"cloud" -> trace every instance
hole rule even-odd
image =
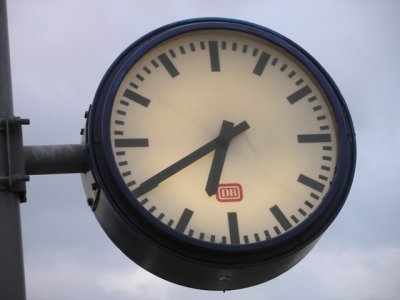
[[[40,256],[36,257],[27,256],[25,262],[27,294],[27,299],[37,300],[58,299],[70,299],[74,298],[85,299],[94,299],[90,296],[96,294],[96,280],[100,274],[91,266],[89,262],[79,261],[75,255],[69,251],[50,254],[45,258]]]
[[[32,125],[24,128],[25,144],[79,143],[79,131],[84,122],[83,116],[105,71],[118,54],[141,35],[164,24],[186,18],[212,15],[246,19],[278,31],[297,42],[319,60],[338,84],[352,113],[357,133],[358,151],[357,173],[348,201],[327,235],[305,259],[290,271],[269,282],[247,289],[222,293],[199,291],[176,286],[160,279],[141,269],[122,255],[108,239],[86,205],[79,177],[33,177],[28,185],[28,202],[22,206],[26,279],[28,300],[101,299],[229,299],[276,300],[297,299],[392,300],[400,298],[400,245],[400,237],[397,224],[399,205],[397,193],[400,143],[396,138],[400,129],[398,119],[398,79],[400,38],[398,34],[400,1],[304,1],[299,5],[294,5],[293,1],[161,1],[151,0],[144,2],[125,0],[111,2],[106,0],[36,1],[21,1],[8,1],[8,8],[15,111],[18,116],[30,118]]]
[[[315,253],[311,253],[310,259],[303,270],[304,274],[304,278],[308,278],[308,282],[312,283],[312,287],[321,290],[321,294],[324,294],[326,299],[359,300],[377,299],[384,300],[397,300],[400,293],[400,279],[398,270],[400,269],[400,248],[391,247],[387,247],[364,249],[357,249],[353,247],[345,247],[334,249],[320,249]]]
[[[128,268],[112,272],[107,272],[107,275],[101,280],[103,288],[110,292],[120,294],[128,298],[128,296],[133,299],[157,299],[161,300],[166,299],[170,299],[169,294],[173,290],[173,285],[163,280],[140,268]]]
[[[41,255],[39,260],[35,257],[28,256],[26,262],[26,279],[28,294],[26,299],[39,300],[56,299],[60,300],[75,299],[85,300],[94,299],[111,299],[115,300],[124,299],[135,299],[158,300],[169,299],[169,294],[175,286],[163,280],[138,267],[132,262],[120,255],[113,256],[94,254],[95,259],[89,260],[80,252],[69,249],[62,251],[54,252],[43,257]]]
[[[322,240],[308,255],[305,259],[293,268],[275,279],[257,286],[241,290],[227,292],[225,299],[279,300],[298,299],[351,300],[399,300],[400,288],[400,279],[398,270],[400,269],[400,247],[357,248],[347,245],[339,247],[326,243]],[[191,294],[191,300],[204,299],[204,294]],[[207,299],[222,299],[221,294],[209,294]]]

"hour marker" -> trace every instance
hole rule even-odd
[[[176,57],[176,55],[173,49],[170,49],[169,51],[170,55],[174,58]]]
[[[144,68],[143,66],[143,70],[148,74],[151,74],[151,72],[149,68],[145,66]]]
[[[115,147],[119,148],[119,147],[123,148],[124,147],[148,147],[149,145],[148,139],[144,138],[134,138],[132,139],[115,139]]]
[[[274,226],[273,228],[278,236],[279,234],[280,236],[281,232],[278,226]]]
[[[328,177],[321,175],[319,175],[319,179],[326,181],[328,180]]]
[[[222,41],[222,46],[221,46],[223,50],[226,50],[226,41]]]
[[[137,89],[138,87],[138,85],[132,82],[130,82],[129,85],[134,88]]]
[[[330,171],[330,167],[323,165],[321,167],[322,170],[326,171]]]
[[[275,218],[285,231],[293,227],[292,226],[292,225],[277,205],[274,206],[269,209]]]
[[[136,184],[136,181],[133,180],[133,181],[128,182],[127,185],[129,187],[130,187]]]
[[[300,174],[297,181],[319,192],[322,192],[324,189],[325,185],[309,177],[302,174]]]
[[[292,215],[291,218],[296,224],[299,222],[299,221],[295,215]]]
[[[125,177],[130,176],[132,174],[130,173],[132,172],[128,171],[121,174],[124,178]]]
[[[159,65],[154,59],[152,60],[151,61],[152,65],[156,68],[160,67],[159,66]]]
[[[144,205],[149,201],[148,198],[144,198],[144,199],[140,201],[140,204]]]
[[[257,62],[255,67],[254,68],[253,73],[259,76],[261,76],[264,71],[265,68],[270,58],[270,54],[266,53],[267,52],[262,52]]]
[[[125,106],[129,106],[129,102],[128,102],[124,100],[120,100],[120,104],[124,105]]]
[[[209,46],[209,51],[211,67],[211,71],[214,72],[220,72],[220,63],[219,56],[218,45],[217,41],[210,41],[208,42]]]
[[[179,73],[175,66],[169,58],[165,53],[162,54],[158,56],[158,57],[161,63],[167,71],[172,78],[173,78],[179,75]]]
[[[309,100],[307,101],[311,102],[315,101],[317,98],[314,96],[311,97],[307,99]]]
[[[314,206],[313,204],[308,201],[305,201],[304,204],[310,208],[312,209]]]
[[[236,51],[237,49],[237,44],[235,41],[232,45],[232,51]]]
[[[322,109],[322,106],[320,105],[313,107],[313,111],[318,111]]]
[[[319,200],[319,196],[313,193],[310,193],[310,197],[314,198],[315,200]]]
[[[193,214],[193,211],[189,210],[190,209],[185,208],[175,228],[176,231],[180,233],[183,233],[188,225]]]
[[[230,238],[231,244],[238,244],[240,243],[239,228],[238,224],[237,213],[235,212],[229,212],[228,215],[228,222],[230,234]]]
[[[307,85],[298,90],[289,96],[288,95],[287,100],[291,103],[289,104],[293,104],[302,99],[311,93],[312,91],[308,85]]]
[[[329,134],[301,134],[303,135],[298,135],[298,143],[318,143],[331,142],[331,135]]]
[[[297,210],[299,211],[299,212],[302,216],[306,216],[308,214],[301,208]]]
[[[133,101],[138,104],[142,105],[142,106],[146,107],[149,105],[150,101],[150,100],[146,98],[141,95],[136,93],[129,89],[126,89],[124,93],[124,97],[125,97]]]

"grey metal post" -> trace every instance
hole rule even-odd
[[[2,299],[8,299],[21,300],[26,299],[23,258],[21,231],[20,210],[20,200],[18,192],[12,190],[10,184],[2,182],[0,185],[0,293]],[[9,50],[6,0],[0,0],[0,119],[7,120],[13,118],[13,106],[11,82],[10,59]],[[9,177],[10,171],[7,141],[11,139],[6,130],[2,129],[0,132],[0,176],[5,177]],[[12,142],[22,145],[22,140]],[[18,137],[22,139],[22,135]]]
[[[85,173],[87,170],[87,166],[85,150],[85,146],[80,144],[66,144],[62,145],[48,145],[28,146],[24,146],[24,157],[25,171],[26,175],[38,175],[55,174],[78,173]]]

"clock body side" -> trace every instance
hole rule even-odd
[[[86,195],[90,202],[94,214],[102,228],[110,239],[125,255],[142,268],[163,279],[187,287],[206,290],[232,290],[250,287],[270,280],[282,274],[294,266],[304,258],[319,240],[316,239],[306,245],[299,242],[298,249],[287,249],[287,252],[280,251],[270,251],[270,258],[259,260],[257,253],[238,254],[226,253],[195,249],[186,245],[182,245],[178,242],[164,237],[160,244],[160,237],[153,239],[148,232],[144,232],[135,226],[121,215],[118,208],[114,207],[103,190],[99,187],[98,182],[94,178],[94,173],[90,171],[82,175]],[[153,237],[159,233],[155,231]],[[102,251],[96,249],[93,251]],[[252,262],[250,257],[254,258]]]

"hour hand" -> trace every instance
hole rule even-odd
[[[179,172],[185,168],[198,160],[211,152],[221,147],[221,143],[228,142],[245,131],[250,128],[249,124],[245,121],[243,121],[224,134],[223,137],[221,134],[217,137],[213,139],[199,148],[156,174],[140,184],[137,188],[132,191],[132,193],[136,198],[147,193],[156,187],[162,182]]]
[[[205,190],[207,191],[208,196],[212,196],[216,194],[217,190],[220,180],[226,156],[230,141],[229,136],[233,128],[234,123],[224,120],[221,127],[220,133],[218,137],[220,141],[220,146],[215,150],[213,159],[206,186]]]

